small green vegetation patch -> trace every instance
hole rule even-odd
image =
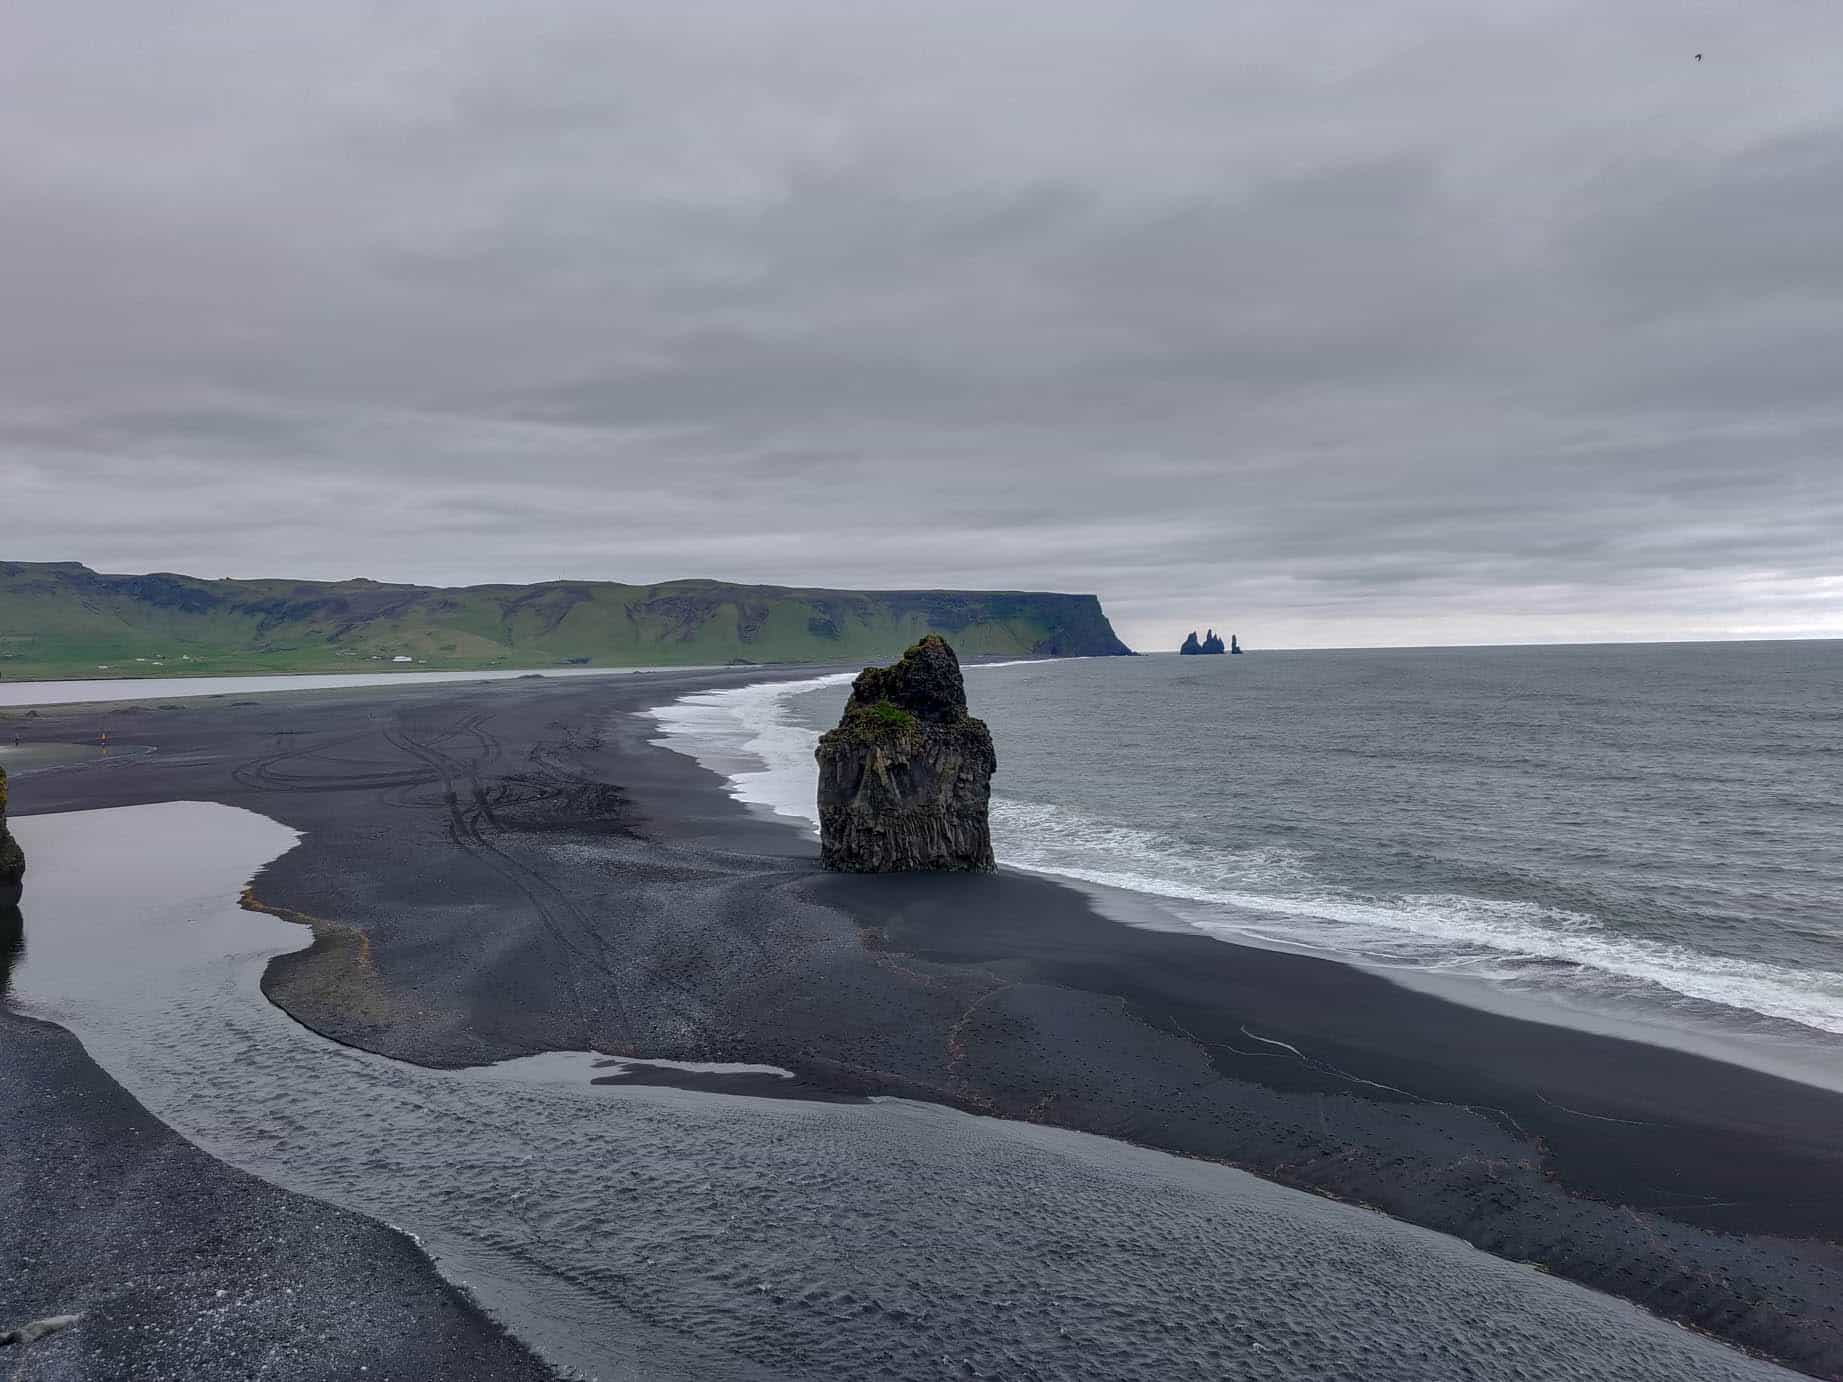
[[[878,724],[894,728],[905,729],[915,724],[915,716],[888,700],[884,698],[868,708],[868,714]]]

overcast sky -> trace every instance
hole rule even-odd
[[[904,3],[324,0],[288,5],[10,0],[0,11],[0,559],[77,559],[103,570],[471,581],[700,576],[797,584],[1093,590],[1130,643],[1156,649],[1208,623],[1260,646],[1843,634],[1843,4],[1602,0],[1585,3],[1036,0]]]

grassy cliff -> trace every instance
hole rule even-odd
[[[1094,596],[1049,593],[916,591],[863,592],[739,585],[693,580],[645,586],[569,581],[445,589],[369,581],[207,580],[173,574],[105,575],[76,563],[0,563],[0,676],[8,679],[381,670],[406,657],[422,668],[536,667],[572,663],[603,666],[759,662],[866,661],[891,658],[929,631],[947,635],[961,655],[1097,655],[1126,653]]]

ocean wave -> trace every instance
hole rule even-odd
[[[1531,902],[1448,893],[1369,895],[1328,887],[1300,852],[1275,845],[1232,850],[1121,822],[1101,820],[1055,804],[994,797],[992,811],[994,846],[1002,863],[1169,900],[1183,919],[1207,935],[1308,949],[1359,961],[1457,973],[1499,982],[1580,988],[1737,1010],[1843,1036],[1843,972],[1778,967],[1621,932],[1589,914]],[[731,796],[817,830],[813,755],[819,732],[796,722],[789,706],[794,696],[848,682],[854,674],[700,692],[649,711],[663,733],[651,742],[685,754],[726,777]]]
[[[792,722],[787,703],[792,696],[829,686],[850,684],[855,673],[838,673],[797,681],[759,684],[694,693],[646,712],[664,733],[650,743],[684,753],[727,779],[727,789],[734,798],[818,829],[814,753],[819,733]]]

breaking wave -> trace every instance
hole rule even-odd
[[[1441,893],[1367,894],[1334,887],[1314,875],[1302,853],[1277,846],[1229,850],[1043,803],[994,796],[992,808],[994,847],[1003,864],[1165,899],[1175,914],[1207,935],[1323,953],[1363,963],[1463,975],[1506,985],[1646,1001],[1648,1006],[1757,1015],[1821,1032],[1843,1035],[1843,971],[1790,967],[1714,954],[1617,930],[1588,913],[1530,902]],[[649,711],[663,733],[652,742],[687,755],[724,776],[732,797],[816,830],[814,749],[820,732],[798,720],[792,703],[801,695],[850,682],[852,673],[702,692]]]

